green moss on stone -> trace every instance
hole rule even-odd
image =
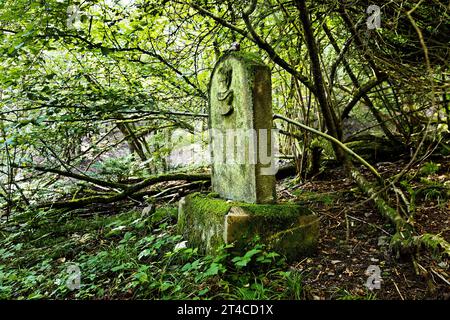
[[[216,192],[210,192],[207,196],[210,198],[218,198],[221,196]]]
[[[231,204],[221,199],[216,198],[206,197],[198,193],[197,194],[193,194],[186,197],[187,201],[189,198],[189,204],[194,208],[204,213],[208,216],[203,218],[207,219],[210,216],[224,215],[222,216],[226,215],[231,207]]]
[[[308,209],[297,205],[287,204],[272,205],[268,204],[251,204],[239,202],[232,202],[203,195],[199,193],[189,195],[185,199],[185,203],[179,213],[179,231],[183,234],[190,245],[197,247],[202,251],[212,253],[222,244],[234,243],[236,250],[244,249],[248,243],[257,236],[274,250],[279,252],[291,259],[313,251],[317,243],[319,227],[318,217]]]
[[[319,232],[319,219],[312,219],[309,223],[305,223],[276,233],[267,239],[269,246],[278,249],[276,250],[284,255],[290,260],[294,260],[305,254],[310,254],[316,249]]]
[[[220,58],[212,73],[209,89],[209,127],[222,133],[232,130],[239,130],[245,131],[263,129],[270,130],[272,126],[271,89],[270,68],[264,65],[260,58],[254,54],[241,52],[231,52]],[[212,185],[215,192],[219,193],[222,198],[243,201],[250,203],[274,203],[276,198],[275,189],[275,179],[273,174],[269,176],[260,174],[261,163],[254,164],[247,161],[247,163],[225,163],[217,162],[213,164],[212,173]],[[224,102],[218,99],[218,93],[224,90],[223,85],[223,69],[232,71],[227,89],[232,93],[232,101],[233,111],[228,115],[223,115]],[[223,138],[211,136],[212,152],[222,155],[224,147],[219,143]],[[251,142],[244,133],[242,143],[246,143],[246,147],[242,146],[245,155]],[[255,154],[259,154],[257,149]],[[237,151],[234,156],[238,156]]]
[[[255,204],[241,203],[237,202],[234,204],[238,205],[250,213],[257,216],[274,217],[293,218],[297,218],[299,214],[299,209],[301,209],[301,213],[306,214],[311,214],[311,210],[304,207],[300,207],[294,204]]]
[[[224,222],[225,216],[231,208],[230,204],[220,199],[212,198],[196,193],[194,193],[184,198],[184,205],[180,208],[179,217],[178,232],[184,236],[191,246],[199,247],[202,251],[212,253],[221,245],[224,244],[223,235]]]

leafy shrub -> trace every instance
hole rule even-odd
[[[234,256],[232,246],[224,246],[214,255],[201,255],[196,248],[185,247],[186,242],[180,235],[176,234],[172,219],[154,219],[154,216],[164,217],[176,210],[172,207],[157,208],[155,214],[143,218],[136,209],[113,216],[97,216],[84,218],[51,210],[46,212],[38,211],[38,220],[27,220],[34,215],[31,211],[17,216],[2,225],[14,231],[10,233],[0,232],[0,299],[38,299],[42,298],[61,299],[216,299],[273,299],[300,298],[302,288],[300,275],[286,270],[287,266],[279,255],[270,251],[256,239],[248,245],[247,251],[243,255]],[[72,280],[67,268],[75,264],[81,272],[79,289],[71,290],[67,284]],[[28,223],[19,225],[25,217]]]

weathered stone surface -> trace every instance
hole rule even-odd
[[[272,204],[276,201],[275,186],[275,147],[273,143],[270,69],[252,55],[234,52],[226,55],[219,60],[212,73],[209,92],[209,113],[210,141],[212,160],[212,193],[208,196],[193,193],[181,200],[179,206],[178,229],[191,247],[197,247],[203,252],[213,254],[220,246],[234,243],[234,249],[242,253],[256,237],[271,249],[285,255],[288,259],[293,260],[313,251],[316,246],[319,234],[319,218],[308,209],[297,205],[283,204]]]
[[[180,201],[178,230],[188,241],[188,245],[196,247],[205,252],[213,254],[218,247],[224,244],[234,243],[237,250],[243,249],[256,235],[273,250],[286,256],[289,260],[293,260],[313,251],[316,247],[319,234],[319,218],[308,209],[302,206],[287,204],[251,204],[239,202],[228,202],[224,200],[195,193],[188,196]]]
[[[272,203],[276,201],[275,186],[275,172],[268,174],[264,171],[275,163],[273,156],[271,131],[272,127],[271,76],[269,67],[263,64],[260,59],[252,55],[238,52],[233,52],[221,58],[216,65],[212,73],[209,92],[209,111],[210,143],[212,155],[212,187],[222,198],[253,203]],[[265,134],[266,142],[261,143]]]

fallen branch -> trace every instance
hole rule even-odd
[[[400,213],[389,205],[387,201],[382,197],[377,187],[368,181],[366,179],[359,171],[354,168],[350,168],[350,174],[353,179],[361,190],[373,201],[380,214],[391,221],[395,225],[396,233],[392,238],[390,247],[400,252],[410,251],[413,245],[414,227],[400,215]]]
[[[423,246],[429,249],[436,250],[440,248],[444,255],[450,256],[450,244],[444,239],[438,235],[430,234],[426,233],[421,235],[416,235],[413,225],[402,217],[399,212],[390,206],[383,198],[377,187],[369,182],[356,169],[352,168],[350,174],[359,187],[375,204],[379,212],[396,226],[396,233],[391,240],[391,248],[399,252],[407,252],[412,253],[414,249]]]
[[[15,164],[10,165],[15,168],[22,169],[26,169],[38,171],[46,173],[52,173],[69,178],[73,178],[77,180],[88,182],[96,185],[110,188],[114,188],[125,189],[129,187],[125,184],[119,183],[97,179],[87,175],[79,174],[67,171],[60,170],[58,169],[32,165],[22,166]]]
[[[195,187],[201,186],[209,182],[208,180],[200,180],[198,181],[191,182],[184,184],[178,185],[171,187],[168,188],[161,191],[157,191],[153,190],[149,191],[141,191],[134,194],[133,197],[140,198],[144,197],[145,196],[149,196],[154,199],[162,199],[162,196],[170,192],[174,191],[178,191],[181,189],[185,190],[186,189],[192,189]]]
[[[112,196],[95,196],[78,199],[75,200],[63,201],[38,205],[39,208],[69,208],[73,209],[96,203],[103,204],[111,203],[123,200],[131,196],[137,192],[154,184],[167,181],[189,181],[187,182],[206,180],[210,180],[210,174],[188,174],[178,173],[176,174],[165,174],[149,177],[142,181],[126,188],[124,191]]]
[[[396,233],[392,238],[390,247],[398,252],[412,252],[412,249],[417,247],[423,244],[428,247],[434,248],[439,247],[443,249],[445,254],[450,255],[450,244],[440,237],[436,235],[425,234],[419,236],[415,235],[415,231],[413,225],[402,217],[398,211],[391,207],[387,201],[383,197],[377,185],[371,183],[354,167],[350,161],[347,161],[346,166],[349,173],[358,186],[374,203],[379,212],[396,226]],[[380,175],[372,166],[337,139],[327,134],[285,117],[278,114],[273,115],[273,119],[280,119],[323,137],[328,140],[337,144],[349,154],[354,157],[367,168],[377,177],[378,181],[382,181]]]
[[[368,222],[364,220],[347,214],[348,219],[349,218],[360,222],[371,226],[381,231],[389,236],[391,236],[391,234],[382,228],[372,223]]]
[[[450,257],[450,245],[445,239],[438,235],[426,233],[419,236],[414,237],[414,240],[418,246],[423,245],[428,248],[435,250],[439,248],[443,249],[443,253],[449,257]]]

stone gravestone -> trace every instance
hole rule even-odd
[[[196,193],[187,196],[179,202],[178,229],[191,246],[195,246],[208,253],[213,253],[221,245],[234,243],[236,250],[245,249],[249,242],[258,237],[272,249],[283,254],[289,259],[295,259],[311,251],[316,247],[319,231],[319,218],[307,208],[293,204],[276,204],[275,185],[276,166],[274,136],[272,128],[271,86],[270,69],[255,56],[234,51],[222,57],[217,63],[212,73],[209,94],[209,106],[210,146],[212,154],[212,183],[213,193],[208,195]]]
[[[210,145],[212,153],[212,187],[222,198],[253,203],[275,203],[275,176],[274,137],[272,133],[272,111],[271,78],[270,69],[257,59],[245,54],[235,53],[224,56],[219,60],[212,74],[209,92],[209,111]]]

